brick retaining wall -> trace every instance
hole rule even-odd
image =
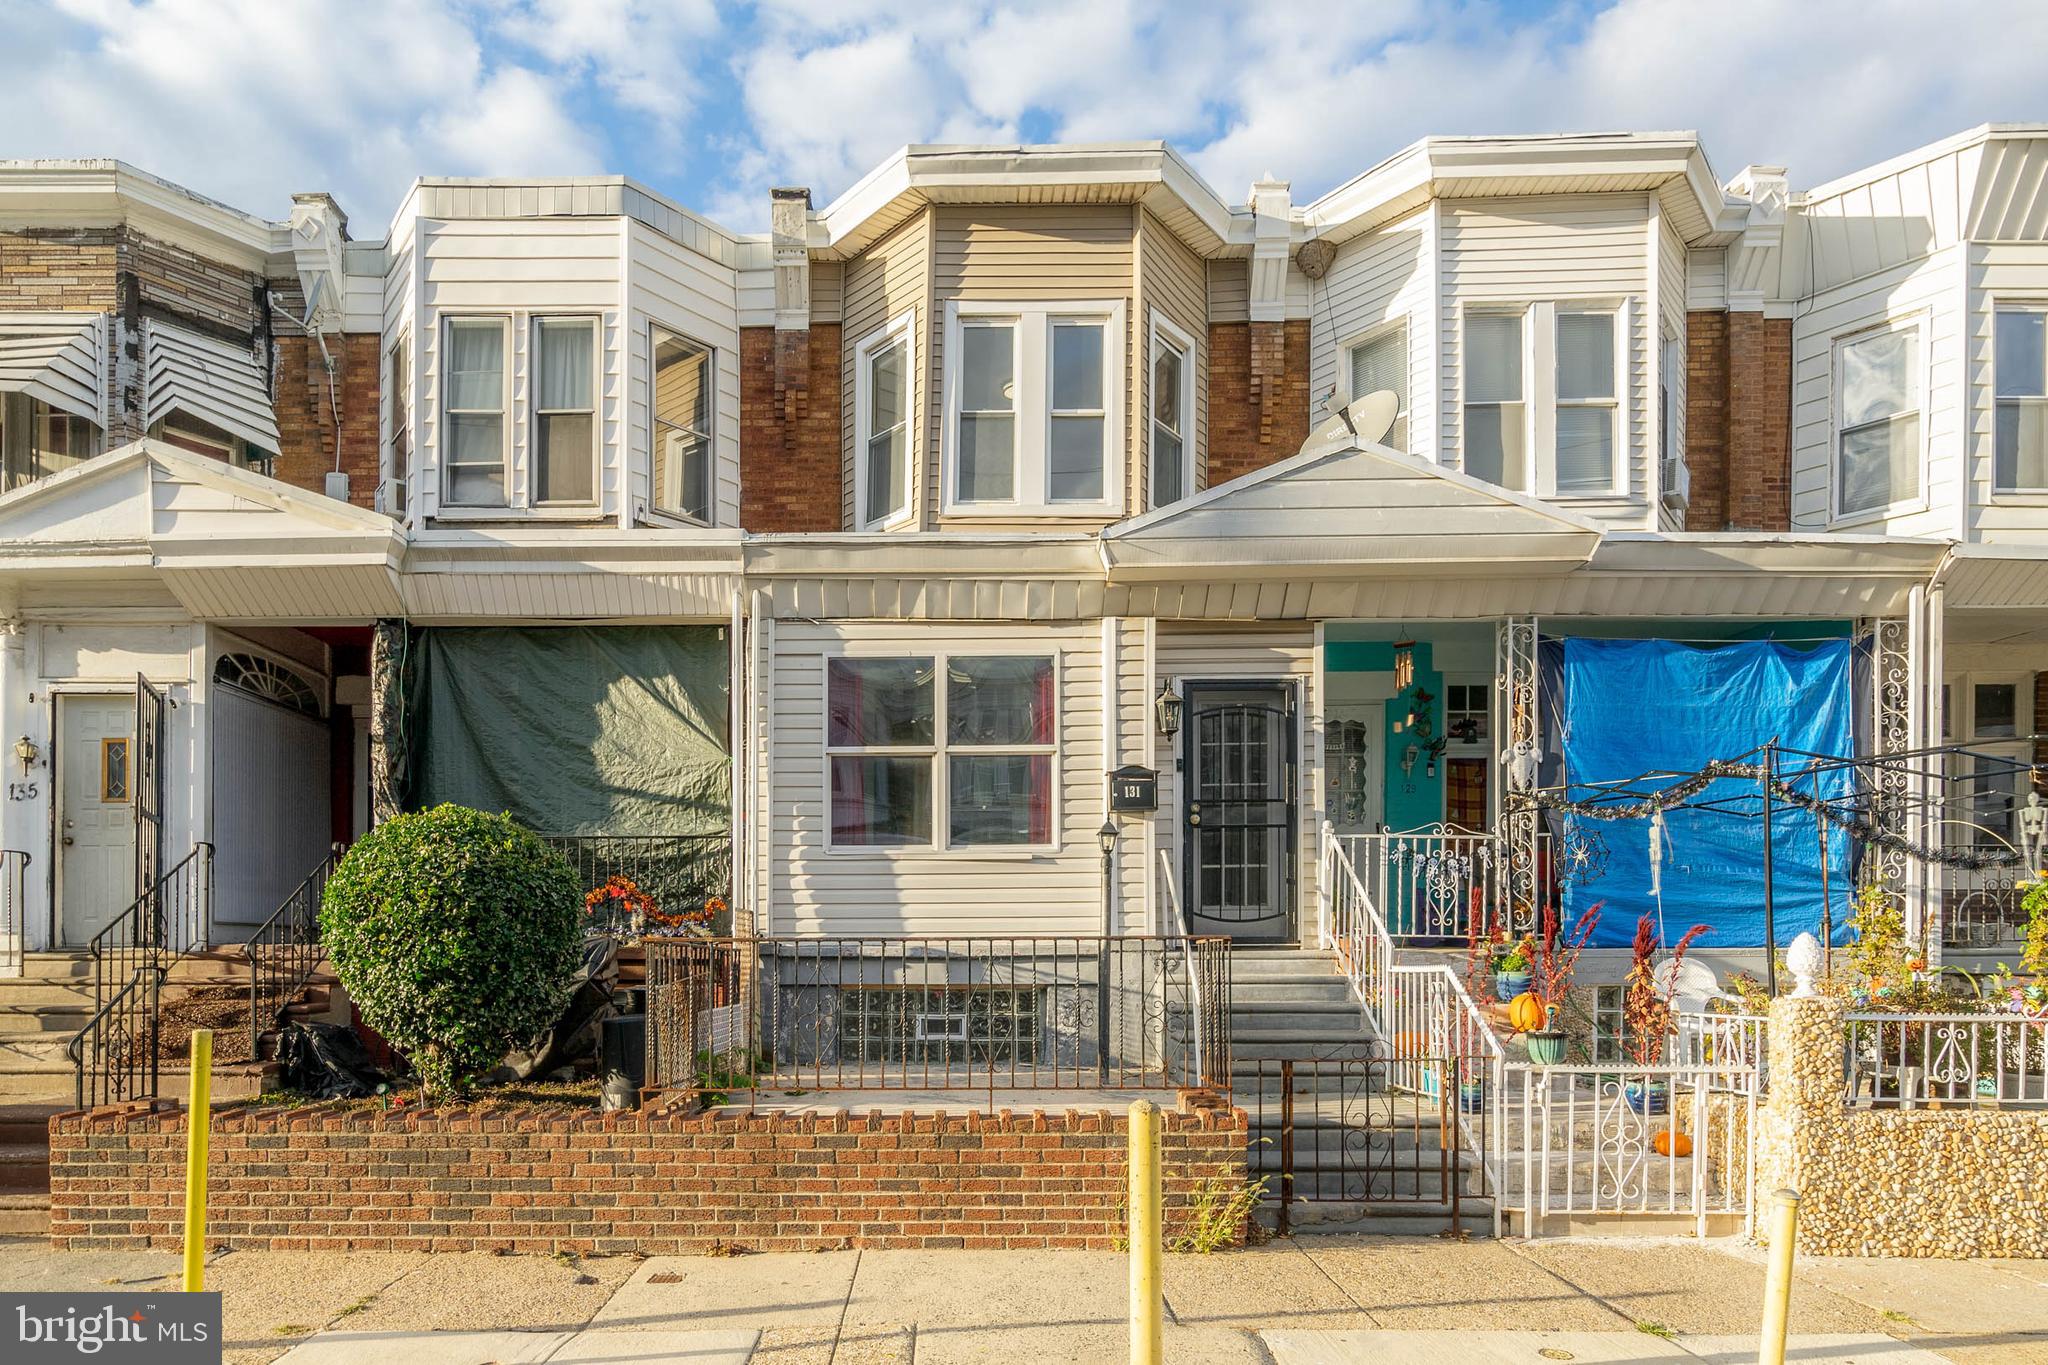
[[[1121,1234],[1125,1173],[1123,1112],[995,1114],[662,1115],[450,1110],[395,1113],[317,1108],[226,1111],[214,1116],[209,1241],[245,1249],[680,1253],[723,1245],[758,1250],[808,1250],[844,1247],[1113,1248]],[[51,1239],[59,1249],[179,1246],[185,1128],[183,1110],[74,1112],[51,1119]],[[1243,1111],[1192,1101],[1163,1117],[1168,1234],[1173,1233],[1204,1186],[1235,1188],[1245,1181],[1246,1121]]]

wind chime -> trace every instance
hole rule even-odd
[[[1416,641],[1410,639],[1395,641],[1393,656],[1393,682],[1396,692],[1405,691],[1414,684],[1414,652]]]

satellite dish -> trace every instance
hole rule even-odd
[[[1343,411],[1360,443],[1381,444],[1399,416],[1400,396],[1392,390],[1379,390],[1364,396],[1349,404]]]

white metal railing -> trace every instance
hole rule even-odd
[[[1845,1046],[1846,1103],[1912,1107],[1929,1104],[2048,1105],[2048,1017],[2013,1014],[1898,1014],[1860,1013],[1847,1016]]]
[[[1524,1235],[1570,1230],[1550,1227],[1550,1220],[1655,1216],[1664,1219],[1691,1218],[1696,1236],[1707,1236],[1713,1217],[1741,1217],[1745,1232],[1750,1227],[1758,1088],[1751,1073],[1719,1065],[1618,1066],[1610,1064],[1539,1066],[1518,1063],[1507,1067],[1507,1121],[1496,1129],[1503,1188],[1498,1204],[1522,1214]]]
[[[1336,953],[1340,966],[1361,1004],[1371,1013],[1382,1005],[1383,986],[1393,967],[1392,942],[1342,839],[1335,837],[1333,827],[1326,823],[1323,830],[1324,870],[1318,901],[1318,945]]]
[[[1192,944],[1187,934],[1170,851],[1162,846],[1158,851],[1162,880],[1170,912],[1169,927],[1159,930],[1179,943],[1184,972],[1189,984],[1196,1056],[1194,1083],[1197,1087],[1211,1085],[1214,1079],[1207,1071],[1208,1053],[1206,1049],[1204,995],[1200,972],[1195,961]]]
[[[1767,1080],[1767,1056],[1768,1018],[1756,1015],[1720,1015],[1681,1013],[1676,1018],[1676,1032],[1667,1043],[1667,1062],[1722,1074],[1716,1089],[1732,1089],[1763,1085]]]
[[[1533,894],[1549,835],[1537,834],[1536,866],[1523,869],[1524,894],[1513,894],[1517,870],[1509,842],[1500,834],[1469,831],[1454,825],[1438,824],[1407,831],[1338,836],[1338,841],[1395,940],[1467,940],[1473,933],[1495,928],[1521,934],[1537,930],[1541,895]]]
[[[25,910],[26,870],[32,858],[26,851],[0,849],[0,978],[21,977],[25,968]]]

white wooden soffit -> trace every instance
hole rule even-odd
[[[105,425],[101,378],[105,371],[105,315],[97,312],[42,312],[36,313],[0,314],[0,392],[23,393],[60,410]]]
[[[218,427],[268,452],[278,452],[280,444],[265,368],[254,353],[151,318],[144,321],[145,423],[151,427],[174,411]]]

